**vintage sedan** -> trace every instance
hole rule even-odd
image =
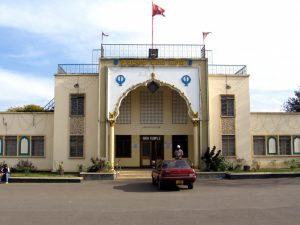
[[[163,189],[167,184],[178,185],[187,185],[189,189],[193,189],[193,184],[196,180],[196,174],[194,169],[192,169],[188,162],[184,160],[164,160],[162,161],[157,163],[157,167],[152,170],[152,182],[153,184],[157,184],[159,189]]]

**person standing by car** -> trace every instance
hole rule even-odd
[[[177,145],[177,147],[175,151],[174,150],[175,159],[182,159],[183,155],[183,151],[180,146],[181,145]]]

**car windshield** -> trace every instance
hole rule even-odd
[[[189,164],[185,161],[183,160],[180,160],[176,161],[165,161],[162,163],[162,167],[163,169],[170,168],[190,168]]]

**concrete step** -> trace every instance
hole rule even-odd
[[[119,171],[118,172],[117,178],[118,180],[133,179],[151,179],[151,170],[121,170]]]

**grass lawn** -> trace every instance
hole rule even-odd
[[[244,173],[251,172],[249,173],[258,172],[272,172],[276,173],[285,172],[300,172],[300,168],[293,168],[295,169],[287,168],[265,168],[257,170],[252,170],[248,171],[240,170],[226,171],[230,173],[230,172],[235,173]]]

